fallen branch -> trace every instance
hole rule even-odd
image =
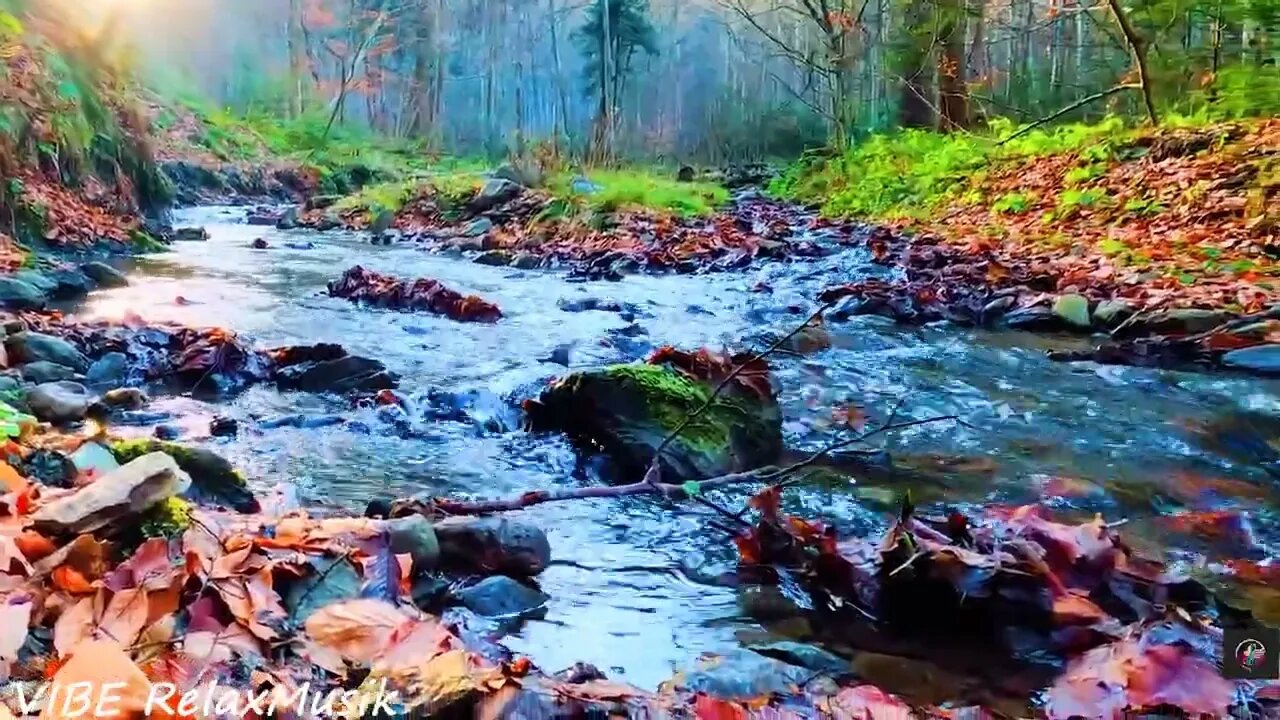
[[[1143,85],[1128,83],[1115,86],[1109,89],[1090,95],[1062,108],[1057,111],[1026,126],[1000,141],[997,145],[1003,145],[1035,129],[1087,104],[1097,101],[1126,90],[1141,90]]]
[[[801,461],[782,468],[766,467],[678,485],[653,481],[649,478],[633,483],[614,486],[600,486],[530,491],[516,498],[471,501],[458,501],[437,498],[432,504],[434,509],[450,515],[470,515],[514,511],[549,502],[597,498],[613,498],[644,495],[654,495],[673,500],[680,500],[699,495],[706,490],[741,484],[774,482],[808,466],[828,453],[840,448],[863,441],[879,434],[935,422],[959,420],[956,416],[947,415],[883,426],[827,446]],[[717,507],[718,511],[736,520],[741,520]]]

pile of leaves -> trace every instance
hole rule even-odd
[[[405,310],[422,310],[445,316],[456,321],[494,323],[503,316],[498,306],[474,295],[465,296],[432,279],[424,278],[408,281],[356,266],[347,270],[342,277],[329,283],[328,291],[331,296],[345,298],[352,302],[369,304],[378,307]]]
[[[1222,630],[1217,606],[1205,588],[1155,561],[1138,557],[1100,517],[1077,525],[1054,522],[1038,506],[988,507],[977,520],[955,511],[941,517],[918,517],[909,501],[883,538],[838,538],[833,528],[782,513],[779,488],[773,485],[754,497],[749,505],[759,512],[759,523],[735,537],[744,566],[796,573],[815,598],[814,607],[832,608],[850,636],[866,650],[898,653],[927,652],[929,657],[944,657],[947,646],[994,648],[1018,665],[1042,665],[1041,672],[1049,678],[1045,709],[1049,717],[1104,716],[1177,708],[1181,713],[1219,715],[1254,702],[1274,703],[1276,687],[1224,680],[1218,668]],[[850,625],[867,627],[867,633],[848,629]]]
[[[656,349],[646,360],[647,364],[668,366],[693,380],[709,383],[713,387],[728,382],[736,389],[750,394],[762,400],[771,400],[775,393],[770,377],[770,369],[766,359],[749,353],[725,354],[716,353],[705,348],[690,352],[668,345]]]
[[[1275,210],[1280,184],[1280,121],[1272,119],[1184,129],[1168,129],[1101,139],[1082,147],[992,161],[979,172],[968,173],[948,193],[949,200],[924,217],[890,221],[891,227],[914,230],[916,237],[873,237],[868,246],[876,260],[904,268],[907,281],[889,288],[852,288],[911,309],[894,314],[947,315],[959,304],[959,314],[972,320],[976,301],[1003,290],[1018,291],[1020,307],[1037,303],[1036,294],[1079,294],[1092,301],[1120,299],[1143,311],[1172,307],[1224,308],[1244,313],[1257,312],[1279,299],[1280,218]]]

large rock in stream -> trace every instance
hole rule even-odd
[[[226,459],[214,452],[205,448],[152,439],[137,439],[115,442],[109,448],[119,463],[128,463],[150,454],[163,453],[173,458],[177,465],[189,478],[188,486],[183,492],[185,497],[197,503],[226,505],[239,512],[251,513],[260,511],[260,504],[248,486],[246,479]]]
[[[190,486],[190,479],[170,456],[157,452],[144,455],[114,470],[75,492],[44,503],[31,517],[33,526],[39,530],[53,535],[92,532],[127,517],[134,516],[149,508],[185,491]]]
[[[535,430],[559,430],[585,445],[602,449],[621,469],[627,481],[640,480],[665,438],[711,401],[664,450],[662,458],[663,481],[702,479],[761,467],[775,462],[782,451],[781,416],[763,361],[757,361],[760,366],[742,374],[712,400],[715,382],[736,359],[719,359],[704,352],[693,354],[663,349],[646,363],[617,365],[571,374],[553,383],[538,399],[524,404],[530,427]]]

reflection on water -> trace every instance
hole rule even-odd
[[[904,486],[915,487],[921,499],[955,502],[1048,502],[1056,507],[1126,516],[1141,537],[1144,517],[1180,508],[1243,506],[1252,509],[1261,553],[1273,554],[1275,483],[1258,457],[1274,429],[1253,429],[1262,439],[1225,442],[1213,422],[1238,410],[1280,411],[1280,384],[1271,381],[1050,362],[1042,351],[1078,341],[937,327],[901,328],[872,317],[831,325],[834,348],[813,356],[776,358],[789,445],[800,450],[820,446],[832,431],[831,409],[853,403],[880,419],[904,397],[899,418],[957,414],[965,425],[925,426],[886,440],[896,461],[880,468],[862,468],[857,485],[845,477],[789,493],[793,510],[826,519],[847,532],[875,532]],[[238,224],[241,210],[206,208],[183,212],[181,222],[206,226],[209,242],[176,244],[171,253],[139,261],[130,287],[94,293],[81,315],[117,318],[134,311],[147,319],[229,327],[266,345],[332,341],[385,362],[408,392],[485,390],[499,396],[528,392],[565,369],[542,359],[566,345],[572,366],[635,359],[657,344],[730,346],[800,322],[818,288],[868,273],[866,255],[851,249],[802,266],[776,262],[740,275],[628,277],[623,282],[574,284],[558,273],[496,268],[417,251],[412,245],[372,246],[360,234],[284,232]],[[552,599],[545,619],[527,623],[507,644],[552,671],[582,660],[639,685],[652,687],[703,651],[724,650],[760,628],[741,616],[735,590],[711,582],[735,561],[731,546],[698,509],[665,507],[644,499],[546,504],[524,512],[548,531],[557,563],[540,579]],[[425,423],[411,440],[391,435],[370,415],[368,435],[342,427],[246,430],[237,438],[210,441],[264,487],[282,479],[297,482],[306,500],[360,509],[374,494],[514,495],[529,489],[575,484],[575,458],[561,440],[487,431],[470,422]],[[506,317],[496,325],[464,324],[433,316],[366,309],[323,295],[325,283],[356,263],[399,276],[427,276],[499,303]],[[182,414],[230,414],[249,429],[255,416],[353,414],[343,400],[254,388],[219,408],[188,399],[161,399],[155,406]],[[612,311],[565,312],[556,303],[587,297],[609,298],[634,305],[634,321]],[[248,246],[258,236],[273,246],[262,252]],[[284,242],[308,240],[313,249],[290,249]]]

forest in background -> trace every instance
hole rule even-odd
[[[977,128],[995,117],[1025,123],[1071,108],[1062,119],[1090,121],[1111,113],[1140,119],[1167,113],[1239,116],[1280,111],[1280,73],[1276,66],[1280,5],[1273,0],[1162,0],[1087,2],[1077,0],[433,0],[187,0],[174,3],[134,0],[103,4],[105,30],[133,42],[153,84],[168,91],[204,98],[237,113],[306,117],[316,123],[369,128],[383,135],[426,139],[437,152],[497,157],[546,139],[583,154],[671,162],[788,158],[808,148],[906,127]]]

